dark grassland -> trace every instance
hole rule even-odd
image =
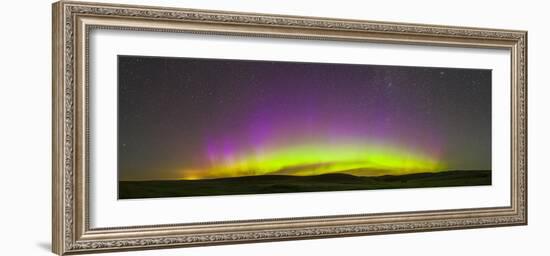
[[[338,173],[308,176],[267,175],[195,180],[170,180],[148,181],[119,181],[119,199],[153,198],[172,197],[229,195],[279,193],[328,191],[362,190],[408,188],[439,187],[466,186],[491,185],[491,170],[468,171],[450,171],[434,173],[424,173],[392,176],[364,177]]]

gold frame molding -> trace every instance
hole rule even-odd
[[[52,250],[59,255],[77,253],[206,245],[364,235],[519,225],[527,225],[527,32],[507,30],[350,20],[248,13],[222,12],[214,11],[62,1],[53,4],[53,82],[53,237]],[[270,37],[408,44],[508,49],[511,53],[511,205],[503,207],[351,215],[220,222],[108,228],[102,229],[90,228],[88,217],[88,104],[88,35],[92,29],[111,29],[218,34],[263,37]]]

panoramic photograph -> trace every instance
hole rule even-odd
[[[356,64],[293,62],[222,59],[134,56],[119,55],[118,61],[118,199],[129,199],[336,191],[421,188],[491,185],[491,70],[436,67],[394,66]]]

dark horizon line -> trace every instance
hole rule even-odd
[[[437,171],[429,172],[430,171],[423,172],[402,174],[398,174],[392,175],[393,174],[379,175],[368,175],[362,176],[345,173],[339,172],[328,173],[313,175],[294,175],[272,174],[251,175],[243,176],[239,176],[221,177],[215,178],[193,179],[145,179],[123,180],[118,180],[118,182],[146,182],[169,181],[200,181],[207,180],[230,179],[234,178],[255,177],[277,176],[280,177],[313,177],[327,175],[344,175],[356,177],[360,178],[363,177],[368,177],[372,178],[377,177],[389,177],[402,176],[424,174],[444,173],[449,172],[459,172],[482,171],[492,171],[492,169],[468,169],[460,170],[456,169],[454,170]]]

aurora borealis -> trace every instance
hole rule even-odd
[[[454,170],[491,170],[491,70],[445,68],[258,61],[128,56],[119,56],[118,123],[118,164],[120,180],[188,180],[261,175],[267,174],[304,176],[331,173],[341,173],[363,176],[395,175]]]

